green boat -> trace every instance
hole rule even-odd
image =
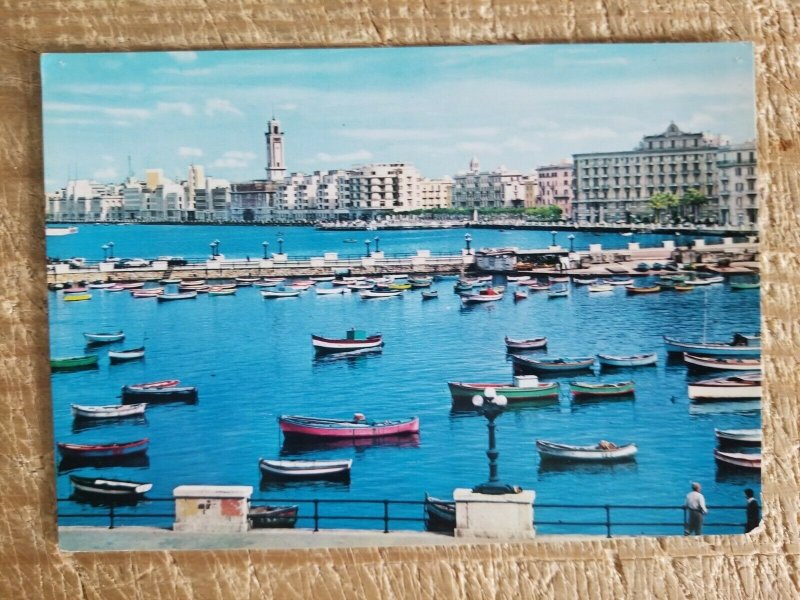
[[[760,281],[755,282],[730,282],[730,287],[732,290],[755,289],[760,288]]]
[[[86,368],[91,368],[96,366],[98,362],[98,355],[94,354],[86,355],[69,357],[51,358],[51,371],[57,371],[72,370]]]
[[[482,383],[448,382],[452,398],[453,404],[464,404],[471,403],[473,396],[477,395],[486,399],[485,390],[491,388],[499,395],[505,396],[509,403],[548,399],[559,399],[559,386],[558,382],[539,383],[537,376],[515,376],[513,384],[505,383]]]
[[[611,396],[631,394],[634,393],[634,381],[594,383],[590,382],[570,381],[569,386],[571,391],[574,396]]]

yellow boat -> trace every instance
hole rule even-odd
[[[81,301],[90,300],[92,296],[88,293],[77,293],[71,294],[64,295],[64,301]]]
[[[388,289],[397,290],[407,290],[412,288],[410,287],[412,287],[410,283],[392,283],[387,286]]]

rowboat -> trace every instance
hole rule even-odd
[[[547,337],[541,337],[525,339],[514,339],[507,336],[504,339],[507,350],[528,350],[545,348],[547,345]]]
[[[761,357],[760,337],[736,333],[730,343],[720,342],[691,342],[663,336],[667,352],[683,354],[687,352],[694,355],[721,357],[731,356],[750,357]]]
[[[571,280],[569,276],[550,276],[549,275],[548,280],[551,284],[554,283],[567,283]]]
[[[503,292],[499,292],[494,288],[490,287],[479,291],[477,294],[471,294],[463,296],[461,299],[463,304],[482,303],[497,301],[503,299]]]
[[[136,282],[117,282],[115,287],[120,287],[127,290],[143,288],[146,282],[140,281]]]
[[[686,285],[682,283],[676,283],[673,287],[672,289],[679,292],[684,292],[691,291],[694,287],[690,285]]]
[[[741,375],[705,380],[688,384],[688,395],[690,399],[697,401],[706,401],[740,399],[760,399],[762,395],[761,372],[747,375]]]
[[[68,357],[51,358],[50,362],[52,371],[63,371],[77,369],[96,367],[98,362],[98,356],[94,354],[78,356]]]
[[[145,354],[145,347],[137,347],[139,348],[128,349],[117,351],[109,351],[108,355],[111,364],[114,364],[143,358]]]
[[[55,236],[63,236],[78,233],[79,230],[78,227],[72,226],[67,227],[46,227],[45,230],[46,237]]]
[[[96,345],[112,343],[124,339],[125,335],[123,331],[121,330],[114,332],[107,332],[103,333],[99,332],[95,333],[84,332],[83,335],[86,339],[88,343]]]
[[[597,283],[599,284],[592,284],[588,286],[588,292],[592,293],[601,292],[609,292],[614,290],[614,286],[608,283],[601,283],[603,284]]]
[[[683,353],[684,362],[693,370],[724,370],[747,371],[761,371],[761,363],[760,358],[716,358],[704,356],[699,356],[687,353]]]
[[[183,281],[182,280],[178,278],[164,278],[159,280],[160,285],[161,284],[167,285],[174,284],[179,284]]]
[[[248,515],[248,522],[251,528],[257,529],[262,528],[293,528],[297,522],[298,505],[286,506],[268,506],[258,506],[250,508]]]
[[[197,388],[188,386],[180,387],[176,386],[164,387],[151,387],[147,388],[131,386],[123,386],[122,391],[122,404],[132,404],[142,402],[152,403],[181,401],[189,403],[197,402],[198,396]]]
[[[383,344],[382,335],[378,333],[367,336],[363,330],[358,330],[351,328],[346,333],[346,338],[328,338],[312,334],[312,344],[317,354],[321,354],[339,352],[346,352],[355,350],[372,349],[380,348]]]
[[[70,479],[76,493],[106,498],[110,500],[135,500],[152,489],[152,483],[147,483],[72,475],[70,475]]]
[[[281,290],[262,290],[260,293],[264,299],[276,299],[296,297],[299,296],[302,290],[298,289],[293,289],[291,290],[285,289]]]
[[[205,279],[183,279],[179,281],[180,285],[189,286],[198,286],[207,284]]]
[[[725,452],[718,449],[714,449],[714,457],[720,467],[733,467],[750,470],[761,470],[761,454],[749,454],[743,453]]]
[[[421,296],[423,300],[428,300],[436,298],[438,298],[438,291],[434,290],[427,290],[421,292]]]
[[[597,445],[571,445],[552,442],[544,440],[536,440],[536,447],[542,459],[554,459],[603,462],[620,460],[633,458],[638,450],[635,444],[631,443],[618,446],[602,439]]]
[[[725,430],[715,429],[715,435],[720,445],[758,446],[762,443],[762,429],[737,429]]]
[[[504,383],[482,383],[448,382],[453,404],[472,402],[473,397],[477,395],[487,400],[485,393],[487,389],[493,389],[497,395],[504,395],[509,402],[522,402],[538,400],[549,398],[558,398],[560,386],[557,382],[540,383],[536,376],[515,376],[512,384]]]
[[[579,371],[590,369],[594,362],[594,357],[561,358],[537,360],[512,354],[511,356],[515,372],[529,372],[549,374],[574,371]]]
[[[254,282],[259,281],[259,277],[245,276],[239,276],[234,280],[237,285],[244,286],[252,285]]]
[[[121,405],[108,405],[96,406],[71,404],[73,417],[76,419],[114,419],[127,417],[144,415],[147,403],[137,403],[139,404]]]
[[[117,442],[105,444],[77,444],[62,442],[57,443],[57,447],[60,454],[65,458],[99,459],[106,458],[121,458],[146,453],[148,448],[149,442],[148,437],[143,439],[127,442]]]
[[[174,387],[178,385],[181,381],[174,379],[168,380],[161,380],[153,382],[149,382],[133,384],[127,386],[132,389],[150,389],[165,388]]]
[[[597,283],[598,279],[596,277],[594,278],[581,278],[575,277],[573,280],[574,284],[579,285],[591,285]]]
[[[211,286],[208,291],[209,296],[227,296],[236,294],[236,287],[231,288],[219,286]],[[251,285],[249,282],[247,285]]]
[[[655,365],[657,361],[657,354],[654,352],[634,355],[612,355],[598,354],[597,358],[601,367],[630,367]]]
[[[574,396],[615,396],[620,395],[633,394],[635,386],[633,381],[613,382],[603,382],[599,383],[580,381],[571,381],[569,384],[570,390]]]
[[[68,294],[73,294],[82,293],[86,292],[88,288],[82,285],[70,284],[69,287],[63,288],[63,293]]]
[[[211,286],[209,285],[195,285],[189,286],[181,285],[177,288],[179,293],[207,293]]]
[[[724,282],[724,277],[720,276],[715,276],[711,277],[699,278],[688,279],[684,281],[684,285],[695,286],[702,286]]]
[[[70,293],[64,295],[63,300],[68,302],[73,301],[83,301],[90,300],[92,296],[88,293]]]
[[[568,297],[569,293],[569,287],[562,285],[551,289],[548,293],[548,299],[557,298]]]
[[[346,287],[341,287],[321,288],[317,287],[314,292],[318,295],[341,295],[346,294],[352,292]]]
[[[511,283],[512,282],[517,282],[517,283],[530,280],[532,278],[528,275],[521,275],[517,276],[509,275],[506,278],[507,282]]]
[[[632,285],[634,282],[632,278],[625,278],[623,279],[613,278],[605,281],[612,286],[625,286]]]
[[[389,298],[403,295],[403,290],[374,291],[366,289],[359,292],[359,294],[362,299],[370,299]]]
[[[158,302],[163,302],[193,299],[197,297],[198,292],[194,290],[192,291],[175,293],[169,294],[165,294],[157,296]]]
[[[516,290],[513,295],[514,300],[516,301],[523,300],[528,298],[528,293],[520,290]]]
[[[534,291],[546,291],[551,289],[551,285],[548,283],[542,283],[536,280],[531,281],[533,282],[523,282],[518,285],[523,285],[529,289],[527,290]]]
[[[338,439],[346,439],[414,434],[419,432],[419,419],[415,417],[404,419],[380,421],[367,421],[361,413],[355,413],[353,420],[319,418],[288,415],[283,415],[278,418],[280,428],[286,437]]]
[[[316,276],[310,277],[310,281],[311,280],[315,282],[330,282],[334,280],[334,276],[330,275],[332,276]]]
[[[441,499],[430,496],[426,492],[425,497],[425,525],[427,530],[432,531],[452,531],[456,525],[456,509],[455,502]]]
[[[403,290],[401,291],[407,290],[412,288],[412,287],[411,283],[389,283],[387,286],[388,289],[393,290]]]
[[[661,286],[657,284],[652,286],[638,287],[633,285],[629,285],[625,286],[626,292],[633,295],[640,294],[657,293],[661,291]]]
[[[147,289],[132,290],[130,295],[134,298],[151,298],[160,296],[164,294],[165,290],[162,288],[149,288]]]
[[[760,282],[730,282],[730,289],[734,290],[757,289],[760,288]]]
[[[263,477],[277,479],[349,479],[353,459],[335,460],[314,460],[310,461],[300,460],[271,460],[259,458],[259,468]]]

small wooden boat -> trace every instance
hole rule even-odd
[[[132,290],[130,295],[134,298],[152,298],[160,296],[166,292],[163,288],[149,288],[147,289]]]
[[[682,283],[677,283],[671,288],[674,290],[680,292],[685,292],[692,291],[693,287],[694,286],[688,285],[686,285]]]
[[[607,283],[613,286],[626,286],[633,285],[634,282],[632,278],[613,278],[606,280],[606,284]]]
[[[550,289],[548,293],[548,299],[558,298],[569,297],[569,289],[566,285],[561,285]]]
[[[724,370],[747,371],[761,371],[761,358],[717,358],[705,356],[700,356],[687,353],[683,353],[683,357],[684,361],[691,370]]]
[[[332,276],[313,276],[309,279],[315,282],[330,282],[334,280],[334,276],[330,275]]]
[[[251,507],[248,513],[248,520],[250,527],[255,529],[266,528],[293,528],[297,522],[298,505],[284,506],[272,506],[268,505]]]
[[[582,278],[574,277],[573,281],[575,285],[584,286],[591,285],[597,283],[598,278]]]
[[[528,275],[520,275],[518,276],[508,275],[507,274],[506,279],[508,283],[514,282],[518,283],[530,280],[532,278]]]
[[[690,399],[700,402],[704,401],[750,399],[758,399],[762,397],[761,372],[747,375],[739,375],[693,382],[688,384],[688,395]]]
[[[588,292],[592,293],[605,292],[610,292],[614,290],[614,286],[608,283],[599,283],[595,284],[588,285]]]
[[[145,354],[145,347],[143,346],[138,348],[119,350],[121,351],[109,351],[108,356],[111,364],[115,364],[143,358]]]
[[[207,293],[211,286],[209,285],[197,285],[189,286],[181,285],[177,288],[179,293]]]
[[[183,281],[182,280],[178,278],[165,278],[159,280],[159,283],[164,285],[179,284]]]
[[[488,399],[484,392],[488,389],[493,389],[497,395],[502,395],[506,397],[509,403],[514,402],[524,402],[559,397],[560,386],[557,382],[541,383],[536,376],[515,376],[512,384],[504,383],[494,383],[448,382],[453,404],[470,403],[475,395]]]
[[[720,445],[756,446],[761,446],[762,442],[762,429],[737,429],[725,430],[715,429],[715,435]]]
[[[197,297],[198,292],[194,290],[192,291],[175,293],[167,294],[166,293],[158,296],[157,297],[158,302],[163,302],[183,300],[194,299]]]
[[[760,288],[760,282],[738,282],[730,281],[730,289],[734,290],[757,289]]]
[[[149,382],[132,384],[127,387],[134,389],[153,389],[174,387],[178,385],[181,381],[174,379],[168,380],[162,380],[153,382]]]
[[[317,354],[341,352],[368,349],[378,349],[383,346],[383,341],[381,333],[377,333],[367,336],[363,330],[358,330],[351,328],[346,333],[346,338],[328,338],[312,334],[312,344]]]
[[[318,295],[341,295],[346,294],[352,292],[346,287],[341,287],[321,288],[317,287],[314,292]]]
[[[289,415],[283,415],[278,418],[280,428],[286,437],[337,439],[347,439],[415,434],[419,432],[419,419],[415,417],[404,419],[380,421],[367,421],[363,414],[356,413],[352,420],[319,418]]]
[[[62,442],[57,443],[58,450],[62,457],[67,458],[97,459],[110,458],[121,458],[146,453],[148,448],[149,442],[148,437],[143,439],[127,442],[118,442],[103,444],[78,444]]]
[[[127,290],[143,288],[145,284],[145,281],[138,281],[134,282],[117,282],[115,287],[120,287]]]
[[[528,293],[524,291],[519,290],[515,290],[517,291],[514,291],[513,297],[515,301],[523,300],[528,298]]]
[[[657,355],[654,351],[653,353],[645,353],[634,355],[614,355],[598,354],[597,358],[601,367],[630,367],[655,365],[657,361]]]
[[[205,279],[186,279],[182,280],[179,280],[178,284],[185,286],[199,286],[204,285],[207,283]]]
[[[387,286],[388,289],[393,290],[407,290],[412,288],[412,285],[409,283],[389,283]]]
[[[379,291],[364,289],[359,294],[362,299],[372,299],[389,298],[403,295],[403,290],[395,290]]]
[[[133,499],[137,499],[152,489],[152,483],[147,483],[74,475],[70,475],[70,480],[76,493],[91,496],[103,497],[109,500],[117,500],[128,501]]]
[[[564,372],[590,370],[594,362],[594,357],[559,358],[538,360],[524,357],[512,354],[511,356],[515,371],[524,372],[530,372],[548,374],[556,374]]]
[[[181,387],[176,386],[164,387],[145,387],[123,386],[122,391],[122,404],[133,404],[141,402],[153,403],[168,402],[182,402],[193,403],[197,401],[198,397],[198,392],[196,387],[185,386]]]
[[[541,349],[547,347],[547,337],[542,337],[523,339],[516,339],[505,336],[504,340],[507,350],[524,350]]]
[[[626,292],[633,295],[638,294],[643,294],[656,293],[661,291],[661,286],[657,284],[651,286],[639,287],[632,285],[625,286]]]
[[[536,440],[536,447],[542,459],[553,459],[583,461],[604,462],[628,459],[633,458],[639,449],[633,443],[618,445],[602,440],[597,445],[571,445],[541,440]]]
[[[236,287],[231,288],[222,286],[211,286],[208,291],[209,296],[227,296],[236,294]],[[251,283],[247,285],[252,285]]]
[[[125,335],[123,330],[112,332],[104,332],[91,333],[85,332],[83,335],[89,344],[97,345],[113,343],[124,339]]]
[[[554,283],[567,283],[571,280],[569,276],[550,276],[549,275],[548,280],[551,284]]]
[[[438,298],[438,291],[434,290],[427,290],[421,292],[421,296],[423,300],[428,300],[436,298]]]
[[[77,369],[96,367],[98,362],[98,356],[94,354],[78,356],[51,358],[50,362],[52,371],[63,371]]]
[[[571,393],[575,396],[613,396],[633,394],[635,390],[635,386],[633,381],[614,382],[603,382],[599,383],[580,381],[570,381],[569,385]]]
[[[92,295],[89,293],[68,293],[64,295],[63,300],[68,302],[81,301],[86,301],[91,299]]]
[[[71,408],[74,419],[114,419],[144,415],[147,406],[146,402],[137,404],[123,405],[106,405],[96,406],[72,404]]]
[[[504,295],[503,292],[499,291],[496,288],[490,287],[485,289],[484,289],[475,294],[469,294],[461,297],[461,301],[465,304],[484,303],[502,300]]]
[[[349,479],[353,459],[333,460],[271,460],[260,458],[258,464],[263,477],[277,479]]]
[[[302,290],[298,289],[284,289],[282,290],[262,290],[260,293],[264,299],[275,299],[290,298],[299,296]]]
[[[251,285],[255,282],[259,281],[260,277],[244,276],[239,276],[234,279],[237,286],[247,286]]]
[[[517,285],[523,285],[528,288],[529,291],[546,291],[551,289],[551,285],[548,283],[542,283],[537,280],[533,280],[529,282],[522,282]]]
[[[733,467],[748,470],[761,470],[761,453],[754,454],[727,452],[718,449],[714,449],[714,457],[717,463],[721,467]]]
[[[761,352],[760,341],[760,336],[736,333],[730,343],[720,342],[694,342],[678,340],[667,336],[663,336],[667,353],[688,354],[717,357],[729,357],[733,356],[746,357],[760,357]]]
[[[456,525],[456,507],[455,502],[441,499],[430,496],[426,493],[425,496],[425,526],[428,531],[452,531]]]
[[[126,290],[126,288],[118,284],[116,284],[111,287],[105,289],[106,292],[113,292],[111,293],[127,291]]]

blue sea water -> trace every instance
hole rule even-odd
[[[500,302],[463,308],[449,280],[434,283],[440,298],[423,302],[417,290],[386,300],[362,300],[356,295],[315,296],[312,290],[294,299],[264,301],[256,288],[240,288],[235,295],[169,303],[94,290],[90,302],[63,303],[60,293],[50,292],[51,355],[74,355],[84,353],[83,331],[124,329],[127,339],[113,348],[147,346],[146,360],[110,366],[103,346],[97,370],[52,374],[53,410],[56,440],[86,443],[151,439],[147,460],[136,466],[58,470],[57,497],[70,497],[69,472],[153,482],[151,496],[168,497],[181,484],[253,485],[257,495],[279,502],[286,499],[385,499],[422,500],[425,492],[448,498],[455,487],[472,487],[488,478],[486,420],[474,412],[453,412],[446,381],[511,382],[512,370],[502,338],[548,336],[547,357],[658,351],[657,367],[561,377],[561,401],[541,406],[513,406],[497,420],[500,479],[536,491],[536,504],[615,504],[680,506],[692,480],[701,481],[708,505],[743,506],[743,487],[760,488],[759,476],[719,471],[714,461],[715,429],[760,427],[760,413],[747,403],[712,405],[698,411],[688,402],[686,367],[666,361],[662,334],[685,338],[729,339],[732,332],[759,330],[759,290],[731,291],[726,283],[680,293],[626,296],[624,289],[590,295],[585,288],[574,286],[568,299],[549,299],[541,291],[516,304],[509,294]],[[208,242],[218,238],[227,256],[259,255],[264,238],[273,246],[279,231],[289,256],[343,250],[356,232],[321,233],[308,228],[172,226],[81,226],[79,234],[47,240],[49,256],[103,257],[99,246],[114,239],[117,256],[205,255]],[[338,447],[285,447],[276,421],[280,414],[351,418],[355,411],[374,419],[419,416],[421,434],[404,442]],[[199,403],[149,406],[146,419],[75,428],[69,404],[117,404],[122,385],[170,378],[199,387]],[[270,485],[259,481],[258,457],[353,458],[352,482]],[[640,449],[634,463],[558,467],[541,463],[535,448],[536,438],[576,444],[635,442]],[[385,335],[383,353],[336,360],[315,360],[310,334],[340,337],[350,326]],[[380,245],[389,253],[425,249],[457,252],[463,245],[464,230],[424,231],[380,231]],[[580,403],[570,401],[568,380],[636,380],[636,398]],[[494,246],[544,247],[551,242],[550,232],[473,230],[473,247]],[[602,511],[583,514],[571,509],[541,508],[535,514],[544,522],[579,518],[603,521]],[[592,242],[619,248],[631,240],[618,235],[577,233],[576,248]],[[604,533],[602,526],[550,525],[539,525],[539,532]],[[744,511],[713,511],[707,523],[742,523]],[[680,510],[667,515],[641,508],[635,518],[680,523]],[[681,533],[680,527],[644,527],[615,528],[615,533]],[[93,507],[59,503],[59,511],[93,514]],[[740,532],[740,527],[731,525],[709,531]],[[166,508],[144,506],[134,510],[157,512]],[[618,511],[616,519],[631,520],[630,512]],[[637,236],[645,246],[659,239]],[[344,521],[323,526],[349,526]]]

